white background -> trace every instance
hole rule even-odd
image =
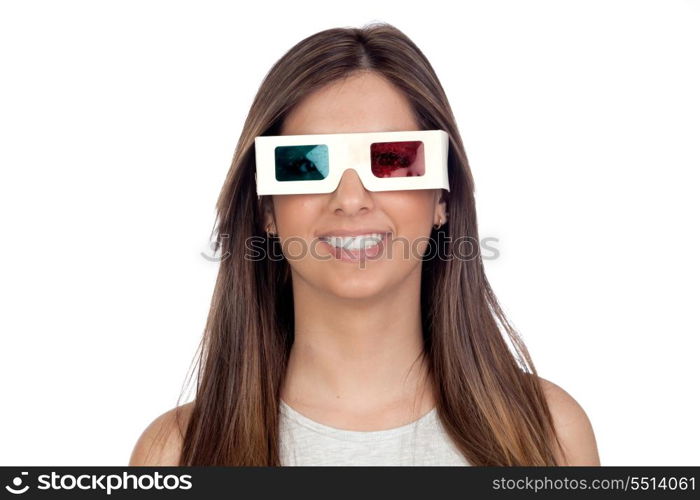
[[[540,374],[568,391],[586,411],[594,427],[603,465],[699,465],[698,352],[700,331],[697,319],[700,241],[697,228],[700,119],[700,6],[698,1],[428,1],[292,2],[130,1],[5,1],[0,4],[0,335],[0,465],[126,465],[136,439],[150,421],[176,404],[204,327],[218,264],[205,259],[214,222],[214,206],[251,101],[268,68],[296,42],[323,29],[386,20],[405,32],[428,56],[450,98],[475,176],[480,237],[498,237],[499,258],[486,262],[487,274],[508,315],[525,340]]]

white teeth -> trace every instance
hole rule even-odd
[[[350,250],[359,250],[373,247],[380,243],[385,236],[384,234],[376,233],[346,237],[333,236],[323,237],[322,239],[335,247]]]

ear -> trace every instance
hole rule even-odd
[[[448,192],[444,189],[436,189],[435,194],[434,219],[433,224],[437,224],[442,225],[446,223],[448,218],[447,205],[447,194]]]
[[[274,213],[274,208],[272,198],[271,196],[264,196],[262,202],[262,214],[263,226],[262,230],[269,233],[276,234],[277,232]]]

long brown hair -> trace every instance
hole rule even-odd
[[[428,59],[404,33],[387,23],[375,23],[359,28],[331,28],[308,37],[293,46],[267,73],[252,104],[217,204],[214,249],[221,252],[220,266],[202,341],[199,347],[196,395],[183,439],[180,465],[280,466],[278,427],[279,395],[294,337],[294,313],[289,263],[284,259],[246,259],[246,240],[254,236],[265,237],[263,211],[269,197],[257,198],[255,186],[254,138],[259,135],[277,135],[287,114],[303,97],[318,88],[359,71],[374,71],[386,78],[407,95],[421,129],[442,129],[449,134],[449,183],[452,191],[445,193],[450,220],[439,229],[453,241],[461,237],[478,242],[473,180],[464,148],[447,97]],[[532,361],[520,337],[504,315],[485,275],[478,243],[472,259],[425,259],[422,264],[421,299],[425,360],[435,382],[438,416],[456,445],[471,465],[555,465],[554,446],[560,446],[549,409]],[[267,238],[269,251],[280,242]]]

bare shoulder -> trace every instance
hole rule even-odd
[[[129,466],[175,466],[179,465],[184,433],[187,427],[194,403],[190,402],[172,409],[155,418],[145,429],[137,441],[130,457]]]
[[[557,451],[557,465],[584,466],[599,466],[600,462],[595,435],[590,421],[586,413],[576,400],[562,388],[550,381],[540,377],[540,383],[552,414],[556,431],[565,453],[565,458]]]

